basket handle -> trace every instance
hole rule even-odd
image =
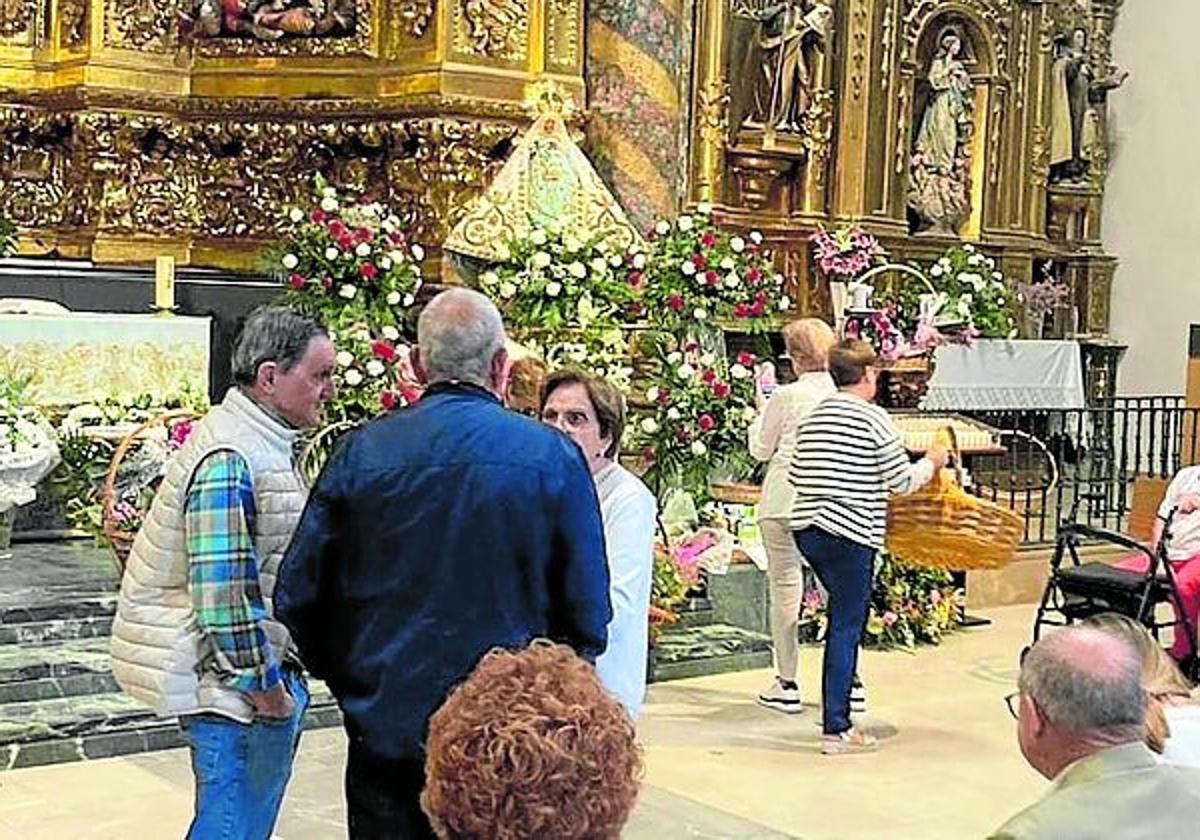
[[[955,478],[959,485],[963,486],[962,458],[956,431],[952,425],[947,424],[940,429],[938,433],[938,443],[944,438],[946,447],[948,448],[953,459]]]

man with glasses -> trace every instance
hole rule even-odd
[[[1124,838],[1193,836],[1200,821],[1200,771],[1159,764],[1143,741],[1146,700],[1141,684],[1141,666],[1138,654],[1127,641],[1090,627],[1068,627],[1042,639],[1032,648],[1022,664],[1019,691],[1004,698],[1017,722],[1018,743],[1029,765],[1055,784],[1043,798],[1012,818],[992,835],[993,840]]]

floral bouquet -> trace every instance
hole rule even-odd
[[[963,599],[962,590],[955,588],[948,572],[909,566],[886,552],[881,552],[877,561],[875,587],[872,594],[864,642],[864,646],[899,647],[911,648],[920,643],[937,644],[946,633],[956,628]]]
[[[719,227],[708,205],[700,204],[694,214],[683,214],[673,221],[659,220],[647,235],[653,255],[646,267],[645,302],[656,320],[673,333],[704,326],[713,320],[730,322],[751,332],[764,332],[772,328],[774,314],[791,309],[791,302],[786,293],[784,276],[774,270],[769,252],[763,248],[763,236],[754,230],[744,237]]]
[[[328,419],[334,423],[358,423],[405,401],[416,391],[406,374],[407,352],[400,340],[422,284],[419,264],[426,254],[419,244],[409,243],[398,218],[377,202],[344,202],[335,190],[318,177],[317,206],[307,213],[294,207],[287,216],[292,226],[289,238],[272,252],[272,264],[279,267],[285,287],[284,302],[315,315],[328,329],[338,349],[337,396],[326,407]]]
[[[645,397],[651,409],[632,429],[632,438],[646,465],[645,479],[663,496],[668,489],[678,487],[690,493],[697,500],[707,498],[710,474],[721,472],[740,478],[752,467],[745,445],[746,430],[754,418],[753,367],[757,360],[753,354],[743,350],[731,366],[726,359],[701,351],[697,342],[689,341],[682,350],[669,353],[661,360],[659,380],[647,390]]]
[[[27,395],[28,382],[24,380],[0,380],[0,517],[4,517],[11,510],[36,499],[36,486],[58,463],[60,455],[53,433],[39,412],[30,405]]]
[[[926,273],[938,299],[933,310],[935,323],[965,324],[963,332],[968,340],[980,336],[987,338],[1012,337],[1015,333],[1017,302],[1016,292],[997,268],[994,260],[978,252],[972,244],[966,243],[951,247]],[[900,298],[906,305],[920,312],[921,300],[914,301],[910,291]]]
[[[813,255],[819,270],[834,282],[848,282],[852,281],[885,258],[887,253],[875,237],[858,226],[854,225],[833,231],[820,228],[808,238],[813,248]]]
[[[632,246],[630,254],[617,252],[608,244],[611,237],[603,232],[590,241],[579,241],[555,224],[548,227],[534,227],[527,237],[510,240],[507,246],[508,260],[491,266],[479,276],[480,289],[497,303],[507,322],[518,331],[583,330],[611,327],[617,324],[638,295],[638,285],[626,275],[633,275],[645,265],[645,257]]]
[[[1042,282],[1034,283],[1018,283],[1016,287],[1018,302],[1023,305],[1028,337],[1036,338],[1040,337],[1046,316],[1056,310],[1067,305],[1070,300],[1070,287],[1049,278]]]
[[[618,327],[605,328],[595,328],[585,331],[561,331],[557,334],[539,331],[516,332],[515,336],[521,344],[545,360],[551,368],[567,367],[583,370],[604,379],[623,393],[628,394],[634,370],[631,365],[630,348],[624,334]]]

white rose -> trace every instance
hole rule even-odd
[[[787,279],[780,273],[776,273],[772,279],[775,285],[782,287]]]
[[[370,332],[365,329],[360,329],[355,334],[355,338],[362,342],[370,342],[373,338]]]
[[[496,252],[497,259],[501,262],[508,262],[511,258],[511,252],[507,245],[501,245],[497,247]]]
[[[704,456],[707,452],[707,447],[702,441],[696,440],[691,445],[691,450],[692,454],[698,457]]]
[[[619,254],[614,254],[609,258],[608,265],[614,268],[619,268],[623,263],[623,259]]]
[[[686,276],[693,276],[696,272],[696,265],[690,260],[686,260],[681,264],[680,271]]]
[[[653,386],[647,390],[646,395],[647,400],[651,402],[656,402],[660,395],[660,388]]]
[[[732,257],[727,256],[720,262],[720,268],[727,271],[735,269],[736,263]]]
[[[354,363],[354,357],[350,352],[343,350],[336,353],[336,360],[338,365],[342,367],[348,367]]]
[[[707,311],[703,308],[697,307],[693,312],[693,317],[698,321],[703,321],[707,319],[708,315]]]
[[[676,372],[679,379],[683,380],[687,380],[694,376],[696,371],[690,364],[684,363],[679,366]]]
[[[557,297],[561,292],[562,286],[558,281],[553,281],[546,284],[545,290],[547,295],[551,297]]]
[[[343,298],[349,300],[355,297],[357,290],[353,284],[343,284],[339,290],[339,295]]]
[[[407,256],[401,251],[397,249],[392,249],[387,254],[388,258],[391,259],[394,264],[400,264],[404,262]]]
[[[606,272],[608,268],[608,263],[603,257],[596,257],[591,261],[590,265],[593,272],[597,274],[602,274]]]
[[[690,231],[693,227],[693,220],[690,216],[684,215],[677,220],[677,226],[680,231],[685,232]]]
[[[291,253],[287,253],[282,258],[281,263],[285,269],[292,270],[298,266],[298,259],[296,255]]]
[[[992,277],[994,281],[1003,281],[1003,276],[1001,272],[996,271],[992,273]]]
[[[635,269],[640,270],[644,268],[646,264],[646,259],[645,255],[641,253],[638,253],[633,256],[632,264]]]
[[[976,253],[971,255],[968,259],[968,264],[977,266],[983,263],[983,257]]]
[[[699,359],[700,363],[706,367],[710,367],[715,364],[716,360],[715,354],[708,352],[701,355]]]
[[[394,307],[400,303],[401,299],[400,293],[396,291],[391,291],[386,297],[387,304]]]
[[[751,372],[743,365],[735,363],[730,369],[730,374],[733,379],[744,379],[751,376]]]
[[[753,422],[756,418],[757,414],[756,410],[752,407],[747,406],[742,411],[742,418],[744,422],[749,423]]]
[[[322,196],[325,198],[336,198],[337,194],[335,188],[327,186],[322,191]]]
[[[545,245],[548,240],[546,233],[540,228],[533,231],[530,236],[530,240],[534,245],[539,247]]]
[[[644,433],[649,434],[653,434],[657,432],[659,427],[656,421],[652,418],[646,417],[641,422],[641,427]]]
[[[327,213],[334,212],[338,209],[338,203],[336,198],[327,196],[320,201],[320,208]]]
[[[739,276],[735,273],[731,273],[726,276],[724,283],[726,287],[732,289],[737,288],[740,284]]]
[[[415,301],[414,295],[410,293],[405,295],[402,301],[403,307],[408,307],[412,306]]]
[[[975,249],[973,245],[967,243],[962,246],[963,251],[970,253],[974,253]]]
[[[380,269],[385,271],[389,270],[394,266],[392,261],[389,257],[385,256],[378,260],[378,265]]]
[[[397,341],[400,336],[399,331],[394,327],[390,325],[385,325],[381,331],[384,337],[390,341]]]
[[[367,363],[366,368],[368,374],[374,377],[378,377],[383,375],[386,369],[382,362],[376,359],[372,359]]]
[[[700,202],[696,208],[696,212],[701,215],[710,215],[713,209],[711,204],[707,202]]]
[[[587,275],[587,268],[580,261],[574,261],[568,265],[567,270],[569,274],[577,279],[584,279]]]
[[[355,368],[351,368],[344,373],[344,381],[349,385],[353,387],[361,384],[363,380],[363,376],[361,372]]]
[[[943,268],[940,264],[936,264],[930,268],[930,272],[931,276],[936,277],[940,277],[943,273]]]
[[[364,242],[358,244],[355,250],[356,255],[360,257],[368,257],[371,253],[371,248],[369,244]]]
[[[674,407],[670,407],[667,412],[667,418],[672,421],[677,421],[681,418],[681,414],[678,409]]]
[[[669,353],[666,360],[668,364],[675,365],[679,363],[683,358],[681,353],[677,351],[672,351],[674,352]]]
[[[753,231],[749,234],[749,238],[757,245],[762,243],[763,237],[761,233],[757,231]]]
[[[486,271],[480,276],[481,283],[486,286],[492,286],[499,283],[499,277],[495,271]]]
[[[535,269],[544,269],[551,265],[552,260],[551,255],[543,251],[537,251],[532,258],[532,264]]]
[[[790,299],[787,295],[783,295],[780,299],[779,304],[779,311],[786,311],[791,308],[791,303]]]
[[[671,229],[670,224],[664,220],[659,220],[655,226],[655,232],[659,235],[665,235],[669,233]]]
[[[420,244],[413,244],[411,247],[411,252],[414,259],[419,262],[425,258],[425,252],[423,248]]]
[[[340,255],[339,251],[335,246],[330,246],[325,249],[324,255],[326,259],[331,261],[337,259]]]
[[[304,218],[304,214],[299,208],[292,208],[289,212],[289,218],[292,223],[300,223]]]
[[[741,237],[735,236],[730,241],[730,248],[736,253],[741,253],[745,248],[745,242]]]
[[[506,299],[511,298],[517,294],[517,288],[512,282],[505,282],[500,284],[499,291],[500,296]]]
[[[563,245],[564,250],[569,253],[574,253],[579,251],[582,247],[582,243],[574,237],[569,236],[564,238]]]

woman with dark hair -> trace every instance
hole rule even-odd
[[[467,680],[457,686],[430,720],[426,744],[425,785],[420,804],[439,838],[451,840],[520,840],[542,838],[564,840],[617,840],[635,802],[642,772],[642,758],[632,722],[617,700],[603,689],[594,670],[567,647],[539,639],[519,652],[496,649],[486,654]]]
[[[541,414],[543,421],[561,430],[578,444],[595,481],[602,517],[610,577],[610,591],[613,615],[608,627],[608,647],[595,664],[602,683],[620,699],[635,720],[645,695],[648,636],[648,616],[653,564],[653,544],[657,513],[656,499],[639,478],[616,462],[625,421],[625,402],[619,391],[603,379],[580,371],[564,370],[549,375],[542,389]]]

